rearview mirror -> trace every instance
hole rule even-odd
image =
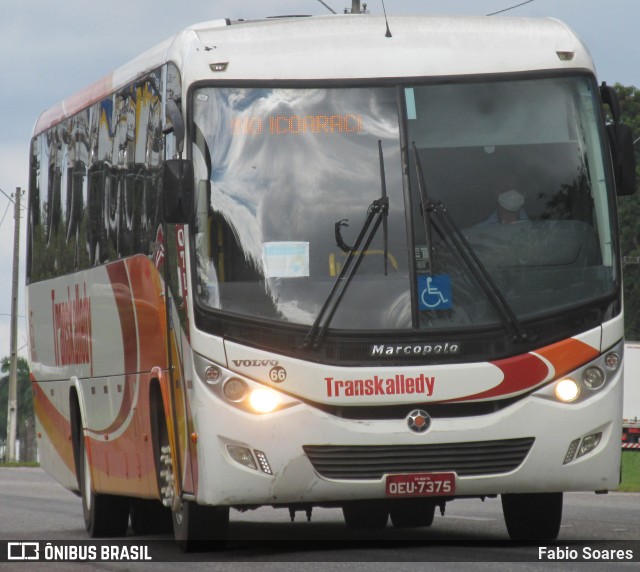
[[[600,92],[603,104],[608,105],[610,109],[612,118],[614,123],[619,123],[621,114],[619,100],[617,93],[613,87],[606,84],[604,81],[600,87]]]
[[[194,198],[193,166],[191,161],[180,159],[172,159],[166,161],[164,165],[163,178],[163,186],[164,218],[166,223],[173,224],[189,224],[193,214]]]
[[[633,133],[630,127],[620,122],[621,118],[621,109],[618,95],[615,89],[603,82],[600,88],[600,93],[603,104],[609,106],[612,122],[606,126],[611,152],[617,195],[629,195],[635,193],[636,187],[636,181],[634,145]]]
[[[630,195],[636,192],[636,163],[633,142],[633,133],[631,127],[625,124],[611,124],[607,126],[607,132],[610,144],[617,194],[620,195]]]

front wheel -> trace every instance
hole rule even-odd
[[[176,499],[177,490],[175,486],[176,474],[169,438],[168,427],[164,412],[163,402],[159,386],[154,384],[150,398],[150,403],[154,452],[160,498],[159,509],[163,515],[162,506],[171,507],[174,536],[180,549],[184,552],[205,551],[217,550],[225,547],[228,535],[229,519],[229,507],[208,506],[200,505],[193,501]]]
[[[563,493],[530,493],[528,494],[503,494],[501,498],[505,522],[510,538],[515,541],[528,541],[554,540],[558,537],[562,516]]]
[[[404,499],[394,500],[390,507],[390,513],[391,521],[394,527],[407,528],[427,527],[432,525],[434,518],[436,505],[433,501],[421,499],[415,499]]]
[[[342,509],[344,518],[347,528],[356,530],[367,529],[381,529],[386,527],[389,516],[389,510],[387,501],[371,500],[366,501],[353,501],[345,504]]]
[[[139,535],[146,535],[170,533],[172,529],[172,514],[170,509],[162,505],[160,501],[153,499],[152,500],[135,498],[131,500],[130,515],[131,524],[134,534]]]
[[[207,506],[199,505],[192,501],[183,501],[180,510],[173,512],[173,521],[174,535],[179,547],[183,552],[206,551],[218,550],[225,547],[228,535],[229,519],[229,507]]]

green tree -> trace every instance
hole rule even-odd
[[[31,383],[28,364],[26,359],[19,357],[17,365],[17,400],[18,404],[17,419],[17,438],[21,443],[20,460],[25,461],[31,461],[36,459],[35,431],[35,420],[33,406]],[[0,379],[0,440],[6,444],[7,432],[8,396],[10,365],[9,356],[2,359],[1,371],[3,375]]]
[[[634,195],[618,198],[621,252],[622,256],[628,260],[640,260],[640,235],[640,193],[636,191]],[[625,315],[625,337],[630,340],[640,340],[640,264],[632,263],[624,263],[623,268]],[[629,125],[633,130],[635,139],[640,137],[640,90],[634,87],[628,87],[617,84],[616,89],[620,99],[623,122]],[[640,180],[640,161],[637,161],[636,170],[637,179]]]

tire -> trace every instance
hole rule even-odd
[[[389,509],[387,501],[369,500],[367,501],[354,501],[346,504],[342,507],[344,519],[347,528],[356,530],[373,529],[381,529],[386,527],[389,516]]]
[[[163,534],[172,532],[172,513],[170,509],[162,505],[161,501],[150,499],[131,499],[130,516],[131,524],[134,534],[139,535]]]
[[[394,501],[390,506],[390,515],[391,521],[394,527],[403,528],[408,528],[427,527],[432,525],[435,513],[435,503],[429,500],[421,499],[403,499]]]
[[[90,537],[94,538],[109,537],[120,537],[126,535],[129,521],[129,497],[94,493],[88,455],[85,444],[82,423],[80,423],[80,430],[78,442],[79,447],[78,456],[78,483],[82,499],[83,515],[86,529]]]
[[[137,535],[162,534],[172,532],[172,513],[170,508],[162,502],[168,497],[167,505],[170,505],[173,499],[173,486],[161,494],[161,499],[131,499],[130,515],[133,532]],[[159,491],[168,484],[162,470],[171,469],[170,464],[165,466],[165,459],[162,455],[162,447],[169,451],[169,443],[166,422],[162,405],[161,394],[158,385],[153,385],[150,392],[150,419],[155,471]]]
[[[183,501],[180,510],[173,512],[173,520],[174,536],[179,547],[184,552],[211,551],[220,550],[226,547],[228,537],[229,519],[229,507],[208,506],[200,505],[192,501]]]
[[[503,511],[506,526],[511,540],[518,541],[531,541],[554,540],[558,537],[562,516],[563,493],[531,493],[529,494],[505,494],[501,495]]]
[[[151,427],[153,439],[156,470],[162,505],[175,507],[178,503],[180,508],[172,511],[172,521],[174,536],[180,549],[184,552],[206,551],[219,550],[226,546],[229,524],[229,507],[205,506],[192,501],[176,502],[174,483],[175,476],[167,426],[161,394],[159,386],[154,385],[150,393]]]

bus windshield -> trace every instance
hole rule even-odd
[[[199,305],[218,311],[307,326],[313,324],[357,240],[371,204],[380,197],[382,170],[388,198],[387,232],[376,232],[331,321],[331,328],[366,331],[452,328],[470,325],[495,326],[505,322],[487,286],[499,292],[502,301],[517,320],[527,320],[582,305],[613,293],[617,277],[610,203],[598,121],[596,87],[591,78],[577,76],[484,82],[341,88],[247,88],[199,86],[192,91],[192,150],[198,194],[195,230],[196,295]],[[485,277],[479,275],[464,252],[477,259]],[[464,251],[453,239],[462,236]]]

